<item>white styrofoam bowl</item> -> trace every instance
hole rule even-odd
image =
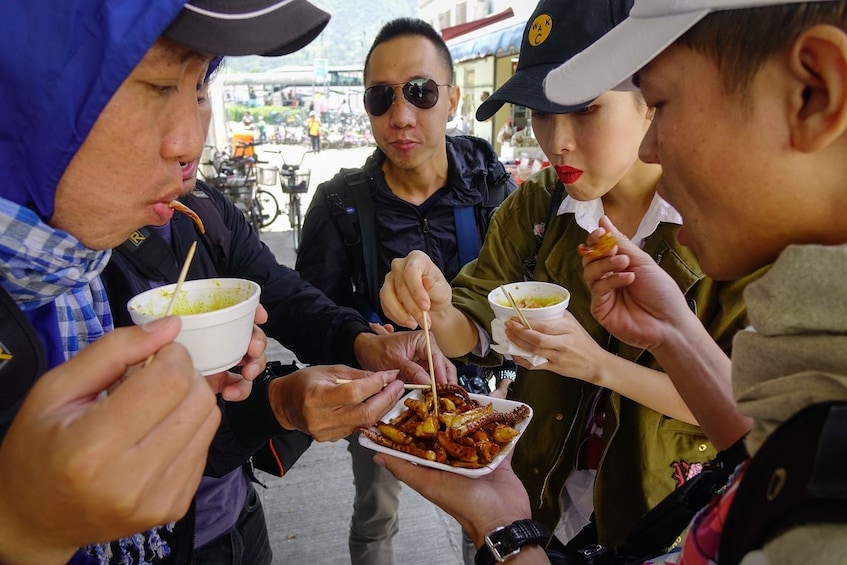
[[[528,299],[554,300],[555,302],[547,306],[535,308],[527,307],[522,307],[521,311],[528,320],[534,319],[543,320],[555,319],[560,317],[569,304],[570,294],[568,290],[561,286],[552,283],[535,281],[524,281],[502,285],[518,303]],[[499,286],[489,293],[488,298],[489,304],[497,318],[504,322],[518,315],[510,304],[507,297],[503,293]]]
[[[209,375],[234,367],[246,353],[252,335],[254,315],[259,302],[260,288],[255,282],[236,278],[211,278],[184,282],[175,303],[173,314],[181,317],[182,327],[175,341],[184,345],[190,353],[195,367],[204,375]],[[172,299],[176,284],[171,284],[146,291],[135,296],[129,301],[127,308],[134,323],[142,324],[164,316]]]

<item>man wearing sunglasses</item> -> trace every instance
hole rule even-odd
[[[303,278],[323,290],[335,303],[370,311],[372,322],[386,322],[377,295],[392,260],[417,249],[426,251],[449,278],[457,274],[463,263],[471,259],[463,245],[470,242],[477,254],[484,235],[489,213],[516,187],[487,141],[468,136],[446,136],[448,117],[456,113],[461,90],[453,84],[453,62],[441,35],[422,20],[402,18],[388,22],[377,35],[364,63],[365,103],[377,148],[361,169],[345,170],[317,188],[305,220],[303,236],[296,267]],[[401,486],[391,474],[373,463],[373,452],[359,446],[357,437],[351,436],[348,448],[352,455],[356,493],[349,541],[352,564],[394,564],[392,540],[399,528],[397,514]],[[480,367],[458,364],[459,379],[483,375]],[[358,276],[357,262],[369,264],[367,256],[373,257],[370,278]],[[372,237],[366,235],[368,227],[374,228]]]

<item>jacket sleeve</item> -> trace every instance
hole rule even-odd
[[[295,353],[300,361],[311,364],[330,363],[339,363],[356,366],[353,344],[355,336],[362,332],[370,332],[367,322],[354,310],[338,306],[319,289],[305,281],[293,269],[278,263],[270,249],[259,239],[240,211],[221,195],[215,194],[221,202],[221,208],[225,222],[231,231],[231,248],[228,254],[227,276],[236,276],[256,281],[262,287],[261,302],[269,314],[269,320],[262,328],[267,334]]]
[[[353,267],[350,257],[350,251],[345,243],[326,200],[326,196],[332,192],[337,178],[318,186],[305,217],[300,248],[297,256],[296,269],[304,279],[318,288],[337,304],[350,306],[354,304],[351,280],[353,273]]]
[[[273,436],[279,436],[290,432],[279,425],[271,408],[268,395],[268,385],[273,378],[266,373],[261,375],[254,381],[250,396],[245,400],[238,402],[227,402],[218,397],[218,403],[221,410],[222,421],[210,447],[204,474],[213,477],[221,477],[243,464]]]

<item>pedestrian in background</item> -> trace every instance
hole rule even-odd
[[[319,153],[321,149],[321,123],[315,110],[309,112],[309,117],[307,121],[307,128],[310,144],[311,151]]]

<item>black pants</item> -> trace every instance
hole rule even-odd
[[[245,503],[240,514],[235,527],[229,532],[219,537],[194,551],[193,565],[270,565],[272,561],[272,555],[265,518],[261,502],[255,489],[251,483]]]

